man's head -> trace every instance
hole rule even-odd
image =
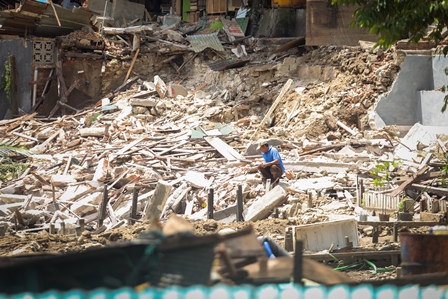
[[[268,141],[262,140],[264,141],[259,141],[258,143],[257,150],[259,150],[264,153],[265,153],[269,150],[269,146],[267,142]]]

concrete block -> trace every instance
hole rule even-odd
[[[325,67],[321,69],[322,73],[321,74],[321,81],[326,82],[330,81],[336,78],[338,71],[333,67]]]
[[[318,223],[296,226],[293,235],[294,240],[303,240],[303,249],[314,251],[328,250],[333,243],[334,248],[341,248],[346,247],[346,236],[350,242],[352,242],[354,247],[357,247],[359,242],[358,236],[357,221],[354,219],[349,219],[345,220],[341,220],[328,222]]]
[[[184,96],[182,97],[187,97],[188,95],[188,90],[184,87],[182,85],[176,84],[171,84],[170,87],[169,91],[169,95],[174,98],[178,96],[179,95]]]
[[[313,66],[303,65],[299,65],[298,68],[298,75],[300,79],[319,80],[320,80],[322,72],[322,67],[320,66]]]
[[[276,207],[281,204],[284,200],[286,196],[287,192],[279,185],[278,185],[259,199],[254,202],[249,208],[243,211],[243,217],[245,221],[255,221],[263,219],[267,217],[272,209]]]
[[[283,64],[281,65],[279,65],[278,70],[279,72],[288,73],[289,71],[289,65]]]
[[[284,64],[290,65],[292,64],[296,64],[296,58],[292,57],[286,57],[284,60]]]
[[[437,213],[421,212],[420,215],[420,221],[430,221],[432,222],[437,221],[441,221],[443,217],[443,214]]]
[[[156,219],[160,219],[161,214],[167,200],[170,194],[172,189],[172,185],[165,181],[159,180],[155,190],[154,194],[147,204],[146,209],[145,215],[145,219],[151,222]]]
[[[298,68],[297,64],[290,64],[289,67],[290,72],[294,72],[298,70]]]

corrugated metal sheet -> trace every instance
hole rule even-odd
[[[220,41],[217,36],[217,33],[214,33],[210,34],[202,34],[187,36],[187,37],[195,52],[200,52],[207,48],[211,48],[217,51],[224,51],[224,49]]]

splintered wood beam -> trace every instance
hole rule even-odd
[[[127,81],[130,75],[135,63],[140,51],[140,48],[137,49],[132,61],[125,78],[123,84]]]

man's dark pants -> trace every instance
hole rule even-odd
[[[279,182],[282,172],[281,168],[277,165],[273,165],[264,168],[260,166],[258,167],[258,171],[261,173],[262,177],[263,184],[265,184],[267,179],[271,179],[271,182],[272,186],[276,186]]]

